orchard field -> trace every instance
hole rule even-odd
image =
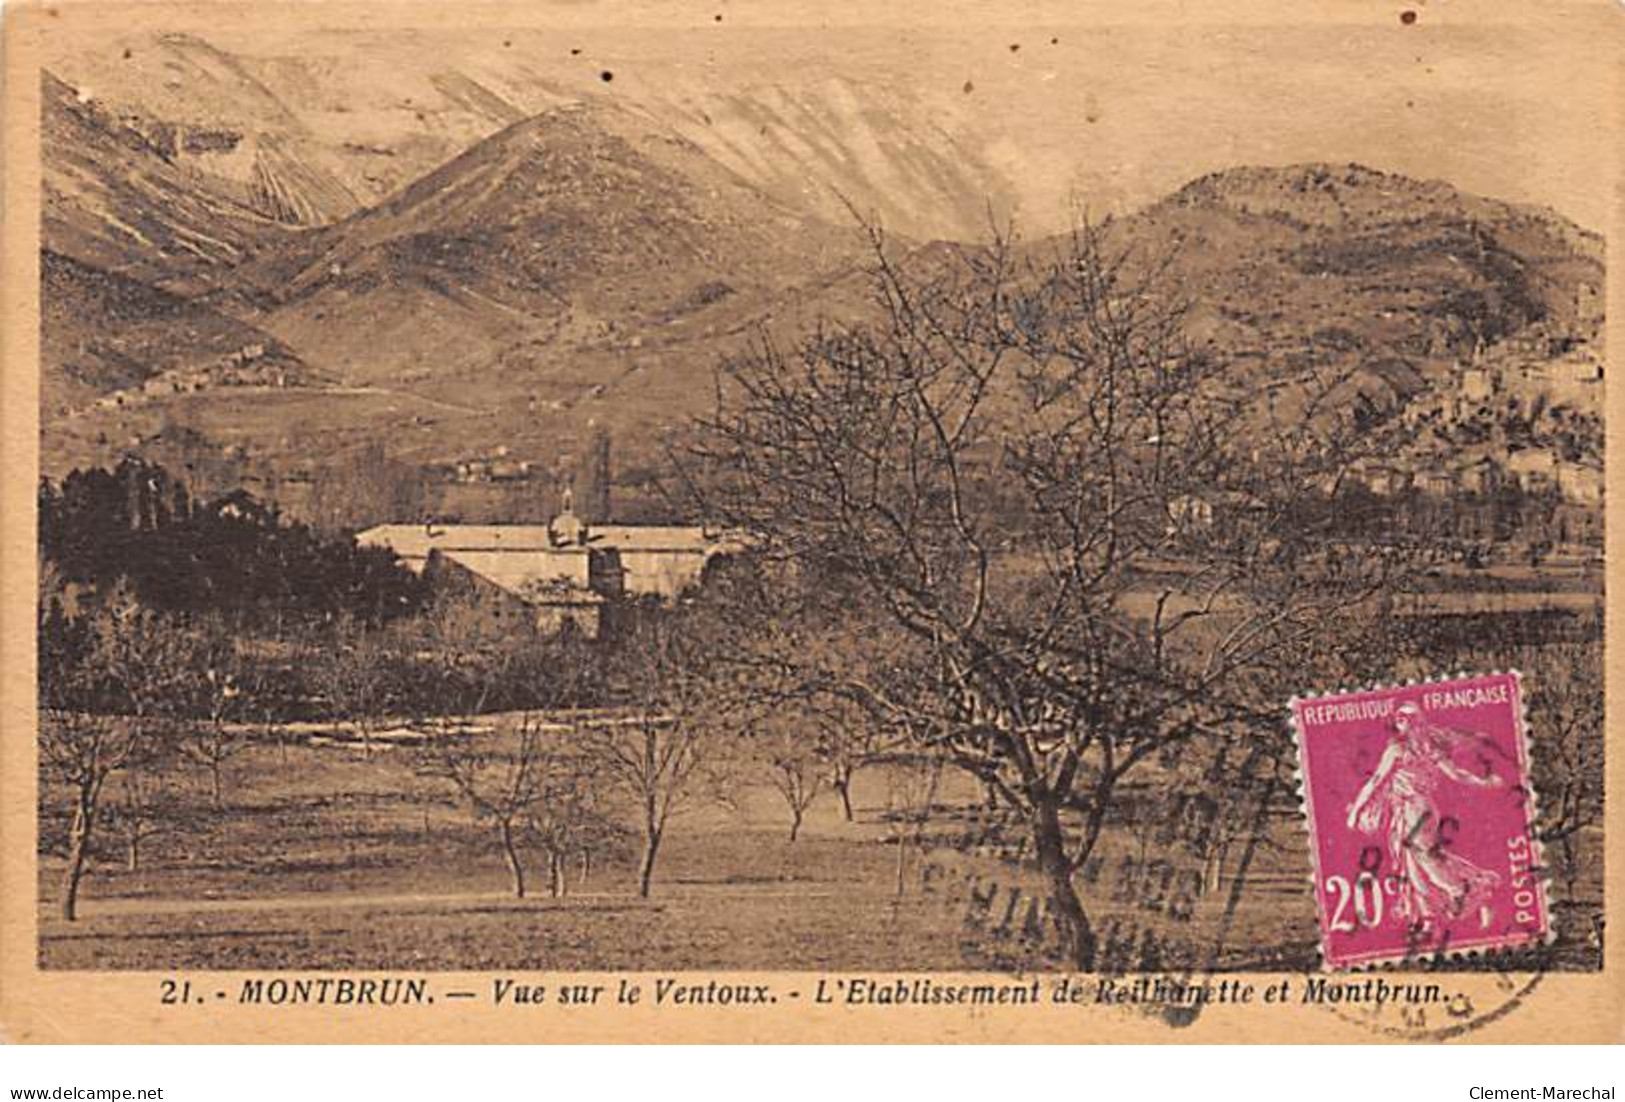
[[[571,865],[562,896],[551,896],[539,856],[521,846],[530,873],[527,896],[518,899],[489,826],[475,823],[451,791],[415,770],[411,748],[382,741],[368,754],[352,743],[304,739],[252,744],[229,763],[220,808],[213,807],[206,772],[178,769],[167,783],[165,820],[141,840],[136,869],[117,830],[102,830],[75,923],[57,917],[63,801],[47,789],[41,812],[47,834],[39,872],[40,964],[50,969],[721,970],[951,969],[1050,966],[1020,929],[1026,905],[1007,907],[1005,889],[1026,882],[1021,870],[955,844],[978,813],[979,791],[963,774],[943,773],[928,821],[919,825],[897,814],[891,765],[877,764],[858,771],[853,786],[854,822],[847,822],[833,792],[813,802],[797,841],[788,841],[788,811],[771,786],[741,781],[723,801],[706,801],[673,821],[647,900],[636,893],[635,846],[608,846],[587,869]],[[1271,817],[1268,835],[1254,848],[1219,968],[1313,968],[1314,931],[1302,828],[1289,811]],[[1124,889],[1123,870],[1161,850],[1121,824],[1107,833],[1098,870],[1084,889],[1098,923],[1146,921],[1206,945],[1227,903],[1240,851],[1234,849],[1216,882],[1196,893],[1185,924],[1169,922],[1164,905]],[[1591,967],[1598,947],[1589,915],[1600,910],[1600,838],[1590,838],[1582,851],[1596,855],[1571,900],[1554,885],[1561,967]]]

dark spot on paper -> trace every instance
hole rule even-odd
[[[1411,25],[1415,23],[1417,19],[1417,13],[1413,10],[1407,10],[1401,13],[1400,18],[1403,25]]]
[[[605,70],[600,73],[600,80],[606,83],[611,82],[614,78],[613,72],[609,70]]]
[[[132,58],[132,50],[129,48],[125,48],[122,55],[125,60]]]
[[[723,16],[720,12],[714,16],[714,21],[720,23],[723,21]]]
[[[1009,46],[1009,51],[1013,54],[1019,51],[1021,47],[1019,43],[1014,43]]]
[[[509,48],[513,45],[511,39],[504,39],[503,44],[504,48]]]
[[[974,85],[972,81],[968,80],[964,82],[962,89],[963,93],[970,94],[974,92]]]
[[[571,56],[579,56],[581,52],[580,48],[571,48],[570,52]]]
[[[1053,46],[1059,44],[1059,37],[1052,37],[1049,43]]]

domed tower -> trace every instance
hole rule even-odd
[[[585,544],[587,539],[587,527],[574,512],[573,493],[571,487],[567,486],[562,491],[560,512],[551,520],[548,527],[550,543],[558,547]]]

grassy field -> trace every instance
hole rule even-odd
[[[284,747],[255,745],[230,762],[223,809],[209,810],[206,781],[198,770],[180,772],[172,782],[177,826],[144,842],[139,871],[129,871],[116,834],[105,832],[74,923],[56,917],[62,858],[47,852],[40,869],[41,966],[64,969],[941,969],[1043,965],[1042,951],[998,928],[1018,925],[1028,903],[1007,904],[1025,878],[989,858],[962,858],[944,844],[953,827],[936,825],[921,847],[905,846],[905,893],[897,895],[898,830],[885,821],[887,778],[881,766],[857,774],[857,822],[845,823],[832,793],[814,805],[797,843],[787,841],[788,814],[769,788],[741,784],[728,805],[697,806],[670,826],[649,900],[637,897],[631,852],[599,860],[584,882],[574,868],[565,898],[549,898],[542,855],[528,853],[531,895],[517,900],[490,829],[476,828],[444,787],[413,774],[405,749],[295,744]],[[1256,852],[1218,963],[1223,967],[1312,967],[1315,938],[1302,827],[1286,816]],[[1229,897],[1227,883],[1215,884],[1196,901],[1191,920],[1171,923],[1123,890],[1124,861],[1146,854],[1144,842],[1123,829],[1108,833],[1096,874],[1085,890],[1101,928],[1131,930],[1150,924],[1206,960]],[[1567,966],[1589,966],[1586,926],[1601,892],[1588,888],[1565,931]],[[960,778],[942,786],[939,820],[966,815],[977,796],[974,786]],[[43,819],[48,843],[63,829],[48,789]],[[992,892],[993,903],[978,916],[971,897]]]
[[[746,791],[734,807],[702,806],[674,821],[661,852],[652,899],[638,899],[630,852],[597,863],[583,883],[573,867],[566,898],[548,898],[543,856],[529,852],[530,897],[514,899],[494,835],[451,802],[449,790],[413,774],[403,749],[378,749],[369,759],[348,746],[254,747],[231,762],[224,809],[208,812],[205,780],[195,772],[178,780],[182,824],[143,843],[140,871],[129,871],[117,835],[105,832],[74,924],[56,918],[61,859],[48,853],[40,865],[42,965],[65,968],[268,967],[739,967],[863,965],[924,968],[952,966],[954,948],[936,936],[945,916],[912,892],[899,902],[895,894],[897,849],[890,829],[870,813],[846,825],[831,794],[814,806],[798,842],[787,841],[788,817],[768,789]],[[860,798],[884,803],[880,776],[860,777]],[[46,807],[47,835],[62,828]]]

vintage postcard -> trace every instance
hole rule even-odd
[[[1623,7],[1612,0],[1160,3],[186,3],[30,0],[5,11],[3,734],[0,746],[0,1033],[9,1041],[1618,1041],[1625,1029],[1625,963],[1608,931],[1621,894],[1620,765],[1610,587],[1608,329],[1618,313]]]

